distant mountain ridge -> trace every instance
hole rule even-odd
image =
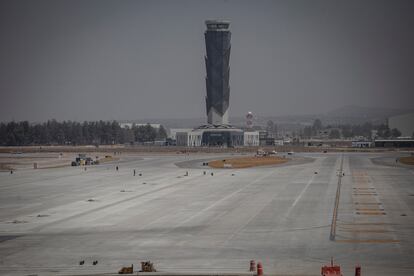
[[[389,117],[402,114],[414,112],[414,109],[399,109],[393,108],[371,107],[365,107],[350,105],[338,108],[325,113],[316,114],[300,115],[272,116],[257,116],[258,118],[257,123],[264,126],[268,120],[272,120],[275,124],[311,124],[316,119],[320,119],[324,125],[354,124],[362,124],[368,122],[375,124],[381,124],[386,122]]]
[[[335,109],[326,113],[327,116],[355,117],[368,118],[382,117],[384,118],[405,113],[413,112],[413,109],[398,109],[394,108],[374,107],[364,107],[352,105],[348,105],[340,108]]]
[[[362,124],[366,122],[370,122],[374,124],[378,124],[385,123],[388,117],[407,113],[414,112],[414,109],[403,109],[374,107],[365,107],[349,105],[332,110],[328,112],[319,114],[297,115],[270,116],[255,114],[254,124],[257,125],[266,126],[267,122],[270,120],[279,125],[295,125],[294,130],[301,125],[309,125],[316,119],[320,119],[324,125],[353,124]],[[206,123],[206,118],[160,119],[149,119],[129,120],[120,120],[120,122],[143,123],[159,123],[168,128],[193,128]],[[230,117],[231,124],[238,126],[245,126],[245,118],[241,116]]]

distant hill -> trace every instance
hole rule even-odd
[[[346,117],[369,118],[387,118],[387,117],[405,113],[412,111],[413,110],[407,109],[384,108],[374,107],[366,107],[356,106],[348,105],[350,106],[345,106],[331,111],[325,114],[327,116],[342,117]]]
[[[285,129],[294,130],[300,129],[304,125],[311,125],[315,119],[320,119],[324,125],[351,124],[362,124],[366,122],[370,122],[374,124],[378,124],[385,123],[387,118],[391,116],[412,112],[414,111],[413,109],[378,108],[377,107],[346,106],[324,113],[319,114],[299,115],[273,116],[267,116],[256,114],[254,122],[254,125],[265,126],[270,119],[276,124]],[[192,128],[206,123],[206,118],[186,118],[184,119],[155,119],[125,120],[120,120],[120,122],[151,123],[159,123],[168,128]],[[231,124],[238,126],[245,126],[245,118],[240,116],[230,117]]]
[[[413,109],[402,109],[390,108],[372,107],[350,106],[346,106],[333,110],[323,115],[321,120],[332,121],[338,121],[342,123],[350,123],[359,124],[369,122],[376,124],[385,123],[388,117],[406,113],[413,112]]]
[[[324,125],[351,124],[362,124],[366,122],[370,122],[374,124],[378,124],[385,123],[388,117],[406,113],[413,112],[413,109],[406,109],[384,108],[372,107],[350,106],[345,106],[325,113],[304,115],[278,116],[257,116],[261,119],[257,119],[257,123],[264,125],[266,121],[271,120],[277,124],[310,124],[317,118],[321,120]]]

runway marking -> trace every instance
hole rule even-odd
[[[330,240],[335,240],[336,232],[336,228],[338,213],[339,204],[341,187],[341,183],[343,175],[343,153],[341,156],[340,167],[338,177],[337,189],[335,198],[335,202],[333,211],[331,227],[330,234]]]
[[[73,219],[85,216],[95,212],[101,211],[115,206],[121,204],[132,201],[138,198],[140,198],[164,190],[171,188],[175,185],[184,185],[188,182],[193,181],[193,178],[189,178],[184,180],[157,188],[147,191],[141,193],[133,196],[121,199],[116,200],[112,202],[78,213],[52,221],[46,223],[42,225],[36,226],[30,230],[34,232],[38,232],[52,225],[56,225],[63,222]]]
[[[348,223],[344,223],[346,222],[339,224],[341,225],[346,225],[350,226],[359,225],[379,225],[377,226],[382,225],[397,225],[393,223],[377,222],[362,222]]]
[[[330,227],[330,224],[325,224],[327,225],[321,225],[305,227],[297,228],[288,228],[273,230],[246,230],[242,232],[249,234],[254,233],[278,233],[283,232],[302,231],[306,231],[316,229],[326,228]]]
[[[382,205],[382,203],[376,202],[356,202],[353,204],[358,205]]]
[[[257,215],[258,213],[259,215],[261,211],[267,207],[268,203],[267,201],[267,203],[262,206],[258,211],[248,219],[246,223],[245,223],[241,226],[229,236],[226,240],[221,243],[224,244],[225,244],[238,234],[239,234],[241,230],[245,228]],[[273,198],[269,201],[270,203],[277,195],[276,193]]]
[[[224,201],[225,201],[241,191],[254,184],[271,175],[277,171],[271,171],[271,172],[256,179],[245,186],[226,196],[215,202],[209,206],[201,210],[192,216],[181,222],[172,228],[170,229],[161,234],[165,234],[170,232],[188,222],[207,211],[215,207]]]
[[[338,225],[341,233],[340,239],[335,241],[342,243],[367,244],[382,244],[391,243],[395,244],[399,247],[400,240],[395,236],[395,232],[391,226],[391,223],[386,223],[385,220],[386,213],[373,182],[367,172],[360,170],[354,170],[352,174],[353,183],[353,187],[351,191],[352,199],[354,202],[353,206],[354,210],[353,223],[346,223]],[[382,220],[382,222],[363,222],[375,218],[371,217],[376,215],[375,219]]]
[[[381,211],[359,211],[355,213],[358,215],[373,215],[371,216],[380,215],[386,215],[386,213]]]
[[[362,229],[351,229],[347,230],[342,230],[346,232],[364,233],[380,233],[393,232],[395,231],[385,230],[378,230]]]
[[[289,208],[285,216],[285,217],[289,217],[289,216],[291,212],[298,202],[302,197],[312,182],[313,182],[315,175],[314,173],[311,178],[307,183],[305,187],[303,188],[301,192],[290,207]]]
[[[388,239],[380,240],[382,239],[374,239],[358,240],[352,239],[354,240],[335,240],[336,242],[343,243],[380,243],[378,244],[385,243],[400,243],[400,240]]]
[[[307,182],[306,186],[303,188],[301,192],[295,200],[292,205],[291,208],[294,208],[298,202],[302,197],[312,182],[313,182],[315,175],[316,174],[312,175],[311,179]]]

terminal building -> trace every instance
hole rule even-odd
[[[259,146],[260,144],[260,133],[257,131],[245,131],[244,134],[244,141],[243,145],[246,146]]]
[[[414,147],[414,139],[406,138],[396,138],[394,139],[376,139],[374,143],[375,143],[375,147],[385,147],[385,148],[389,147],[406,148],[410,148]]]

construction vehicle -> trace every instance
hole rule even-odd
[[[264,157],[268,155],[267,152],[266,152],[262,149],[258,149],[255,156],[258,157]]]
[[[130,267],[122,267],[118,272],[118,274],[133,274],[133,265],[132,263]]]
[[[156,269],[154,267],[153,263],[152,263],[149,261],[144,261],[146,262],[141,262],[141,271],[139,272],[156,272]]]
[[[99,161],[97,160],[94,161],[91,157],[87,157],[86,154],[80,154],[74,159],[76,160],[71,162],[71,166],[77,166],[90,165],[94,165],[99,163]]]

